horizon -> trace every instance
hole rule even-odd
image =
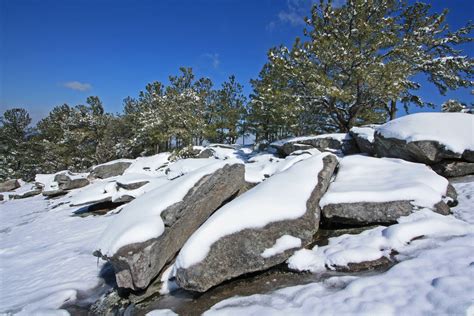
[[[66,103],[72,106],[85,103],[87,96],[94,95],[101,99],[107,112],[115,113],[123,111],[122,100],[128,96],[135,97],[149,82],[158,81],[168,84],[168,76],[177,74],[180,67],[192,67],[196,77],[209,77],[217,88],[231,75],[235,75],[238,82],[243,84],[246,97],[251,93],[250,79],[256,78],[267,59],[266,54],[270,48],[282,44],[287,46],[292,44],[296,36],[303,36],[303,16],[308,14],[312,1],[292,0],[239,1],[233,0],[218,1],[204,0],[189,2],[179,1],[130,1],[92,0],[51,1],[22,0],[16,1],[0,0],[0,48],[1,52],[0,105],[2,112],[9,108],[20,107],[27,109],[34,123],[45,117],[53,107]],[[446,5],[450,12],[447,17],[447,22],[453,30],[467,23],[474,8],[474,2],[464,0],[454,3],[433,3],[432,12],[440,12]],[[435,103],[438,111],[441,103],[452,98],[465,102],[473,102],[469,89],[460,89],[448,92],[446,96],[441,96],[434,86],[422,80],[423,86],[420,93],[426,100]],[[461,46],[465,55],[472,56],[474,51],[472,43]],[[426,108],[410,108],[411,112],[433,111]],[[400,110],[399,116],[405,115],[405,110]]]

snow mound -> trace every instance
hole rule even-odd
[[[111,256],[122,247],[129,244],[141,242],[158,237],[163,233],[165,228],[160,214],[168,207],[182,200],[187,193],[201,178],[214,172],[226,165],[229,165],[240,162],[233,160],[228,160],[224,161],[216,160],[212,160],[213,164],[208,164],[172,181],[142,195],[139,199],[135,199],[124,207],[119,214],[115,216],[114,220],[104,232],[97,247],[104,255]]]
[[[258,183],[275,174],[286,170],[295,164],[312,156],[318,155],[322,152],[314,148],[312,149],[296,151],[283,159],[270,154],[262,154],[251,157],[245,165],[246,172],[245,173],[245,181],[252,183]]]
[[[351,128],[351,132],[355,133],[357,136],[362,138],[365,139],[371,143],[375,142],[374,141],[375,128],[366,126],[364,127],[355,127]]]
[[[342,142],[343,140],[347,140],[351,138],[349,134],[345,133],[331,133],[333,134],[329,134],[313,135],[307,136],[293,137],[280,140],[271,143],[270,145],[273,146],[282,146],[287,143],[296,143],[304,141],[312,140],[313,139],[328,138],[336,140]]]
[[[299,218],[306,212],[306,203],[318,182],[318,175],[324,166],[323,159],[328,155],[326,153],[303,160],[284,171],[273,176],[227,204],[214,213],[188,240],[181,250],[176,260],[176,268],[187,268],[203,260],[209,252],[211,246],[222,237],[235,233],[247,228],[261,228],[269,223]]]
[[[377,128],[376,132],[387,138],[394,138],[404,140],[407,142],[422,141],[436,141],[455,153],[461,154],[466,150],[474,150],[474,115],[463,113],[415,113],[417,114],[408,115],[391,121]]]
[[[155,155],[146,157],[140,157],[133,160],[131,165],[124,171],[124,174],[137,173],[148,175],[153,175],[160,174],[159,169],[163,168],[169,163],[168,159],[171,153],[166,152]]]
[[[319,202],[321,207],[331,204],[365,202],[411,201],[416,206],[431,208],[442,199],[446,192],[449,181],[438,175],[428,167],[422,164],[408,162],[400,159],[384,158],[376,158],[359,155],[352,155],[340,159],[339,169],[335,181],[331,183],[326,193]]]

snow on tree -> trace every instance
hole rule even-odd
[[[452,89],[472,86],[473,59],[463,55],[454,46],[471,41],[469,34],[473,27],[471,23],[452,33],[445,22],[447,11],[437,14],[431,14],[429,5],[417,2],[411,5],[397,0],[348,0],[342,7],[333,7],[332,1],[323,1],[313,6],[310,18],[306,18],[305,40],[296,39],[292,49],[282,46],[270,50],[268,61],[257,80],[253,82],[255,92],[251,100],[252,112],[261,117],[259,121],[264,122],[266,127],[272,126],[273,136],[281,127],[290,128],[291,134],[298,134],[298,130],[329,131],[333,130],[348,131],[352,126],[370,123],[377,123],[396,116],[397,103],[404,105],[406,109],[412,104],[419,106],[434,106],[422,100],[416,93],[421,86],[416,75],[422,74],[437,87],[441,95]],[[314,122],[314,127],[302,120],[295,123],[284,111],[289,108],[293,117],[311,118]],[[300,126],[292,131],[289,122]],[[263,131],[265,140],[269,138],[268,132]],[[283,124],[280,118],[287,118]]]

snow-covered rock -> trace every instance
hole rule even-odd
[[[459,160],[474,163],[474,116],[466,113],[415,113],[417,114],[408,115],[389,122],[377,128],[375,135],[375,150],[378,156],[383,157],[391,157],[404,159],[410,161],[419,162],[431,165],[447,160]],[[462,170],[470,172],[472,167],[465,169],[459,169],[455,172],[460,175]]]
[[[309,244],[318,228],[320,211],[318,205],[319,199],[325,191],[337,163],[337,158],[333,155],[325,153],[302,160],[284,171],[276,174],[224,206],[211,216],[189,239],[181,250],[176,260],[176,277],[178,285],[186,289],[202,292],[224,281],[246,273],[263,270],[283,262],[299,247]]]
[[[358,127],[354,127],[350,129],[350,134],[356,142],[358,147],[362,153],[366,153],[372,156],[375,154],[374,141],[375,128],[379,125],[367,125],[369,126]]]
[[[443,199],[447,196],[449,181],[438,175],[425,165],[392,158],[376,158],[359,155],[352,155],[340,159],[339,169],[335,179],[330,185],[326,193],[320,201],[320,205],[322,209],[323,220],[329,225],[348,224],[365,225],[377,223],[393,223],[401,216],[409,215],[417,208],[430,208],[442,214],[449,214],[449,208]]]
[[[189,236],[221,205],[239,191],[244,184],[244,166],[237,161],[233,160],[211,160],[213,164],[208,164],[142,195],[139,199],[132,201],[123,208],[104,232],[97,247],[97,255],[111,262],[115,269],[117,282],[120,287],[137,290],[146,288],[152,279],[158,275],[167,262],[171,260],[183,245]]]
[[[250,183],[257,183],[261,182],[275,174],[283,171],[289,168],[296,163],[300,161],[308,158],[314,155],[318,155],[322,152],[314,148],[311,148],[306,150],[299,150],[292,153],[283,159],[267,153],[254,156],[249,159],[245,165],[246,171],[245,180]]]
[[[95,178],[105,179],[106,178],[122,175],[127,168],[132,164],[133,160],[129,159],[119,159],[115,160],[102,164],[98,165],[92,168],[90,175]]]
[[[12,180],[7,180],[3,182],[0,183],[0,192],[5,192],[9,191],[14,190],[20,187],[20,182],[16,179],[10,179]]]
[[[54,179],[54,181],[58,183],[58,186],[60,190],[70,190],[80,188],[85,186],[89,184],[89,180],[87,178],[87,174],[76,174],[69,172],[64,172],[66,173],[61,173],[56,175]]]
[[[297,150],[303,150],[313,148],[315,148],[321,151],[328,151],[336,153],[349,154],[359,153],[355,140],[347,133],[335,133],[333,134],[326,134],[314,136],[305,136],[289,138],[273,142],[269,145],[276,149],[281,155],[286,156]]]

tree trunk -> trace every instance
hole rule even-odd
[[[390,101],[390,105],[389,116],[390,120],[394,120],[396,117],[397,108],[396,105],[396,100],[392,100]]]

